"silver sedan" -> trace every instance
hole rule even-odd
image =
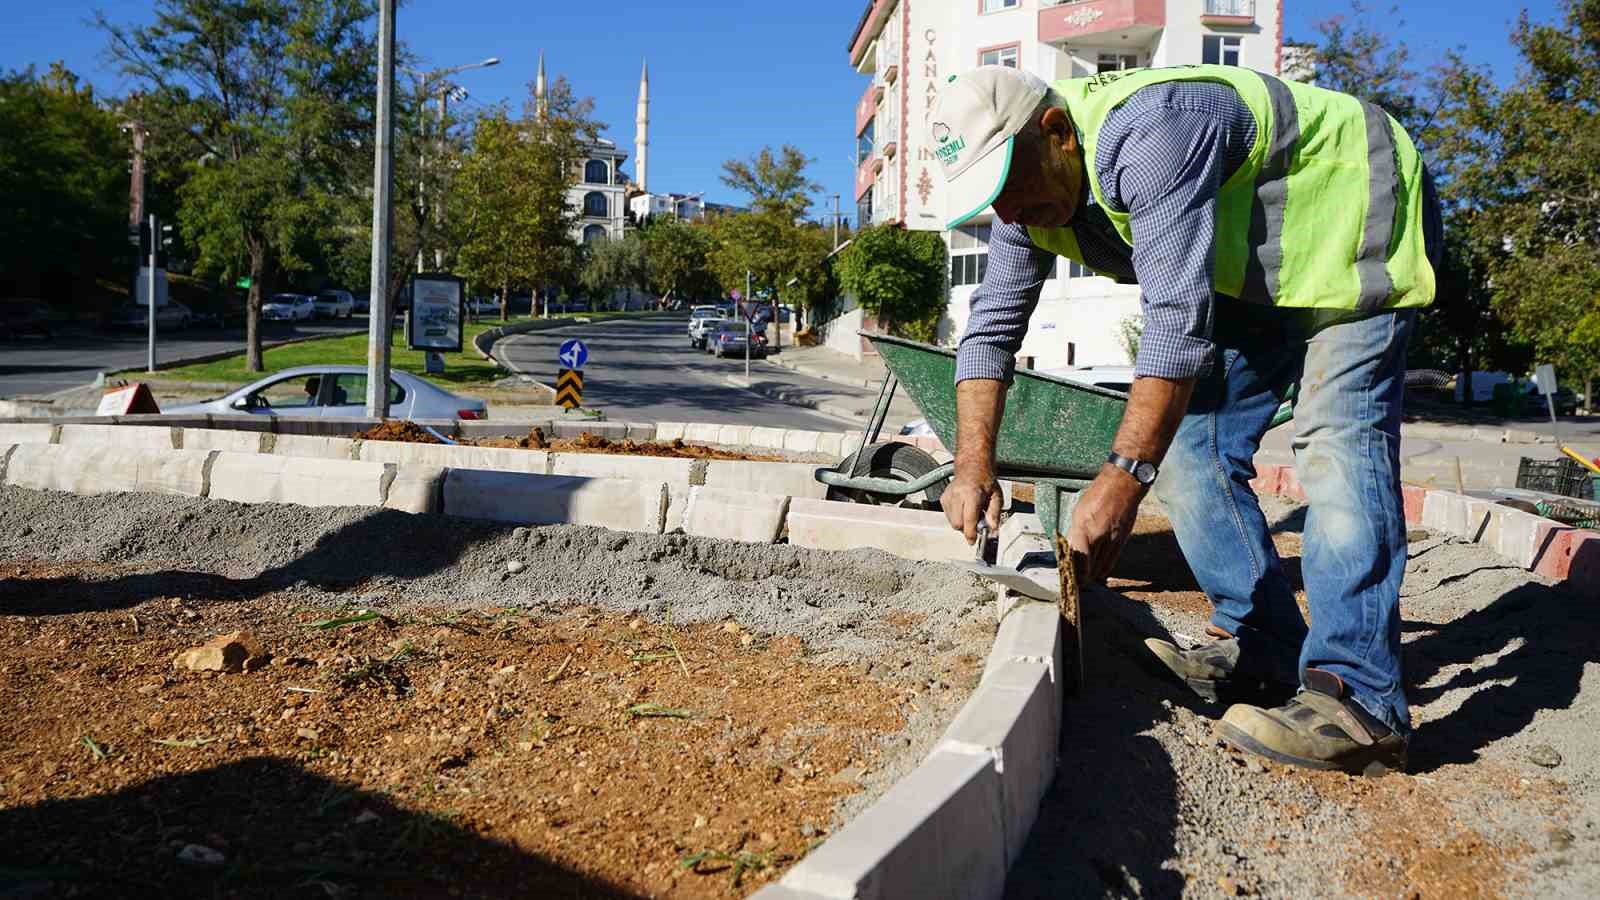
[[[273,374],[218,398],[195,404],[163,410],[169,413],[227,415],[278,415],[340,417],[364,417],[368,373],[365,367],[352,365],[298,366]],[[454,394],[412,374],[395,370],[391,375],[389,394],[390,417],[400,419],[482,419],[487,417],[487,405],[481,400]]]

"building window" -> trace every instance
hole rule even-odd
[[[1138,56],[1134,54],[1120,54],[1108,52],[1098,53],[1096,73],[1125,70],[1138,67]]]
[[[987,273],[988,243],[991,231],[989,226],[965,226],[952,232],[950,236],[950,281],[952,286],[980,285]]]
[[[603,193],[596,191],[590,191],[583,197],[583,216],[604,218],[609,217],[609,209],[606,197]]]
[[[1020,4],[1020,0],[981,0],[982,4],[981,9],[983,13],[990,13],[1018,7]]]
[[[858,135],[857,154],[857,163],[858,167],[863,164],[873,156],[875,137],[875,120],[869,119],[863,131]]]
[[[873,203],[873,188],[868,188],[860,197],[857,201],[857,219],[858,223],[870,223],[874,220],[872,219]]]
[[[1254,19],[1255,7],[1254,0],[1205,0],[1203,16],[1249,19]]]
[[[1203,40],[1202,64],[1240,65],[1240,52],[1241,40],[1240,36],[1206,35]]]
[[[1018,68],[1019,47],[1015,45],[1007,47],[1001,47],[980,51],[979,65],[985,66],[996,65]]]
[[[582,242],[585,244],[591,244],[597,241],[606,239],[608,237],[605,227],[598,225],[589,225],[584,228],[582,232]]]
[[[609,168],[603,160],[589,160],[585,166],[585,182],[592,184],[610,184]]]

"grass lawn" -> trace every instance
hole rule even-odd
[[[363,333],[313,340],[263,350],[263,373],[247,372],[243,353],[216,361],[166,369],[139,376],[144,379],[198,382],[214,382],[242,385],[274,372],[303,365],[332,364],[366,365],[368,335]],[[446,354],[446,371],[441,374],[425,373],[423,352],[405,349],[403,328],[397,323],[391,339],[391,365],[393,369],[418,375],[442,386],[481,386],[511,374],[493,363],[481,359],[469,348],[475,336],[498,325],[498,321],[466,324],[462,354]],[[630,313],[584,314],[593,321]]]

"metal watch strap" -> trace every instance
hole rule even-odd
[[[1106,462],[1126,472],[1137,481],[1142,484],[1147,486],[1152,485],[1159,470],[1154,463],[1122,456],[1113,451],[1109,455]],[[1147,467],[1149,471],[1149,479],[1140,476],[1140,469]]]

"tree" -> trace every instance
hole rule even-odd
[[[822,186],[805,176],[805,169],[812,161],[794,146],[784,145],[776,158],[770,147],[765,147],[749,161],[733,159],[724,162],[720,180],[727,186],[750,196],[752,210],[758,213],[777,213],[785,216],[792,222],[805,217],[812,203],[811,193],[822,190]]]
[[[533,153],[518,124],[510,120],[503,109],[495,109],[479,117],[474,129],[472,150],[464,156],[455,184],[456,191],[470,214],[460,222],[462,238],[457,257],[459,270],[473,285],[487,287],[500,294],[501,320],[506,320],[510,285],[524,282],[527,258],[532,254],[533,229],[538,223],[530,223],[530,180],[534,167]]]
[[[1534,24],[1524,13],[1511,39],[1524,61],[1519,79],[1497,93],[1484,85],[1464,108],[1463,118],[1471,138],[1462,175],[1475,187],[1476,201],[1470,209],[1471,244],[1483,262],[1495,312],[1509,326],[1514,337],[1533,346],[1539,360],[1554,363],[1567,377],[1583,379],[1592,405],[1593,380],[1600,371],[1600,4],[1568,1],[1559,24]]]
[[[15,294],[49,296],[75,276],[90,278],[111,269],[114,261],[127,258],[127,149],[116,117],[95,102],[91,89],[58,62],[41,78],[30,69],[0,77],[0,197],[0,283],[0,296]]]
[[[1131,363],[1137,359],[1140,344],[1144,327],[1144,319],[1142,314],[1130,314],[1121,318],[1118,323],[1118,337],[1127,356]]]
[[[598,239],[586,245],[583,262],[579,274],[580,284],[597,306],[611,302],[619,292],[643,288],[650,277],[646,246],[643,238],[635,231],[630,231],[621,239]]]
[[[706,227],[695,225],[669,217],[656,217],[639,231],[645,243],[649,266],[649,288],[659,296],[705,297],[715,293],[718,285],[708,269],[707,257],[712,245],[710,230]]]
[[[587,146],[603,127],[592,119],[592,100],[576,98],[567,79],[558,76],[550,86],[541,105],[530,100],[521,119],[511,119],[503,109],[480,115],[452,186],[454,213],[446,220],[458,248],[458,266],[472,279],[501,291],[502,319],[506,318],[506,299],[511,287],[528,287],[542,294],[557,285],[569,285],[576,279],[578,253],[571,233],[579,217],[568,201],[569,189],[576,183]]]
[[[110,36],[109,54],[142,89],[146,126],[177,144],[192,174],[182,189],[179,224],[198,254],[196,270],[229,280],[245,274],[251,279],[247,318],[247,369],[261,371],[259,315],[263,295],[277,276],[306,267],[296,250],[309,235],[331,227],[335,197],[359,189],[362,160],[370,172],[371,114],[376,54],[364,27],[373,10],[368,0],[157,0],[153,25],[120,27],[100,13],[97,24]]]
[[[945,246],[937,233],[922,231],[908,231],[893,224],[864,229],[857,234],[852,244],[841,253],[838,268],[839,283],[844,290],[854,295],[863,309],[877,316],[881,327],[914,339],[929,342],[936,338],[938,324],[946,309],[945,277],[947,262]]]

